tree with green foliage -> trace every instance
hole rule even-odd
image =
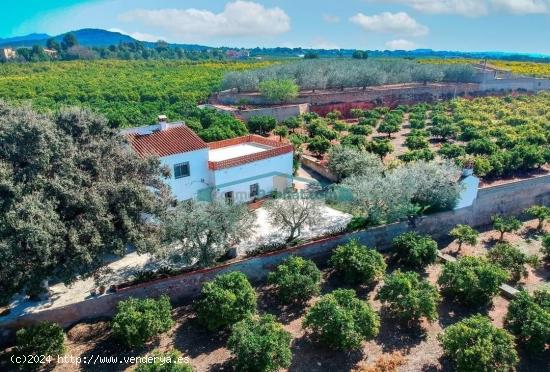
[[[378,293],[377,297],[393,316],[408,321],[416,322],[423,317],[430,321],[435,321],[438,317],[437,307],[441,299],[437,288],[429,283],[428,281],[421,278],[420,275],[414,272],[402,272],[398,270],[385,277],[384,284]]]
[[[550,260],[550,233],[548,233],[544,235],[542,239],[542,246],[541,250],[547,260]]]
[[[259,86],[259,90],[262,96],[266,98],[268,102],[277,103],[282,103],[290,101],[298,96],[299,92],[299,87],[293,80],[289,79],[281,79],[277,80],[268,80],[260,82]]]
[[[302,302],[306,302],[312,297],[319,294],[320,290],[321,273],[313,261],[296,256],[292,256],[281,264],[273,271],[268,274],[268,283],[274,286],[280,300],[285,303]]]
[[[387,134],[389,139],[393,138],[391,137],[392,133],[397,133],[401,129],[401,125],[399,122],[395,122],[387,120],[385,120],[379,125],[378,129],[378,132]]]
[[[149,356],[153,359],[153,363],[149,362],[140,363],[135,370],[135,372],[193,372],[193,368],[190,364],[182,361],[184,357],[183,357],[182,353],[175,349],[173,349],[166,352],[162,353],[158,351],[154,352]]]
[[[428,148],[429,147],[429,143],[426,137],[417,135],[409,135],[405,140],[405,146],[406,146],[411,150],[415,150]]]
[[[85,110],[73,108],[63,109],[51,115],[38,114],[26,106],[16,108],[0,101],[0,187],[2,196],[0,203],[0,260],[6,264],[0,265],[0,303],[5,303],[20,290],[34,297],[44,292],[46,281],[52,279],[69,284],[79,275],[87,275],[103,265],[105,256],[109,254],[124,255],[130,245],[140,253],[155,252],[160,246],[161,232],[158,225],[149,221],[161,218],[170,199],[169,191],[164,181],[165,173],[158,158],[141,158],[129,149],[124,139],[108,125],[105,119]],[[143,215],[150,215],[152,219],[144,220]]]
[[[254,228],[255,215],[243,204],[236,203],[232,204],[218,198],[211,202],[192,201],[179,203],[167,212],[163,221],[164,235],[164,241],[167,245],[157,255],[173,262],[183,262],[200,267],[206,267],[211,265],[218,259],[227,253],[228,249],[249,235],[250,230]]]
[[[382,161],[384,160],[385,156],[393,152],[394,148],[391,142],[387,139],[382,140],[380,139],[375,139],[367,143],[366,150],[379,156]]]
[[[446,262],[439,278],[438,283],[443,291],[458,301],[469,306],[483,306],[490,302],[493,297],[498,294],[500,285],[504,283],[509,277],[508,273],[499,266],[494,264],[483,258],[468,256],[453,262]]]
[[[508,332],[493,325],[488,317],[480,315],[476,315],[465,319],[446,328],[443,334],[438,337],[446,355],[453,363],[458,372],[487,372],[491,371],[500,372],[508,372],[514,370],[519,361],[518,355],[515,349],[514,337]]]
[[[358,240],[350,240],[349,242],[336,248],[329,261],[329,263],[343,279],[346,283],[355,284],[364,284],[369,285],[379,280],[383,277],[387,267],[383,256],[375,250],[360,244]]]
[[[533,217],[538,219],[538,223],[537,228],[538,230],[542,230],[544,226],[544,222],[549,219],[550,219],[550,208],[549,206],[539,205],[535,205],[526,209],[524,212],[529,215]]]
[[[340,146],[335,146],[329,151],[328,169],[341,180],[348,177],[356,175],[369,175],[375,173],[377,174],[383,171],[383,165],[377,156],[371,153],[348,147]]]
[[[435,262],[438,251],[437,242],[428,235],[422,235],[415,232],[407,232],[395,237],[392,243],[392,246],[395,251],[400,262],[405,265],[419,269],[423,268]]]
[[[481,138],[479,139],[474,139],[468,142],[464,150],[469,154],[478,155],[491,155],[498,151],[498,147],[495,143],[490,140],[486,138]]]
[[[435,159],[435,154],[428,148],[423,148],[425,149],[415,150],[409,151],[403,154],[398,157],[400,160],[408,163],[411,162],[423,161],[427,162],[431,161]]]
[[[78,45],[79,43],[74,33],[66,33],[62,38],[61,44],[61,48],[64,52],[65,51],[69,49]]]
[[[65,337],[63,329],[58,324],[50,322],[40,322],[38,324],[19,329],[16,333],[16,343],[15,352],[17,355],[26,356],[28,359],[32,355],[40,357],[43,356],[45,357],[50,356],[55,358],[59,355],[63,355],[65,351]]]
[[[476,245],[478,240],[479,234],[476,230],[468,225],[460,224],[454,227],[450,232],[449,235],[453,238],[458,242],[458,250],[461,251],[462,245],[465,243],[472,246]]]
[[[442,125],[436,125],[432,126],[428,129],[432,136],[437,137],[439,137],[442,141],[446,141],[451,138],[455,138],[458,132],[458,128],[454,125],[450,124],[444,124]]]
[[[153,337],[169,330],[174,324],[171,314],[172,307],[167,296],[163,295],[157,300],[149,298],[143,299],[132,298],[122,301],[117,304],[117,312],[111,323],[113,335],[120,343],[130,347],[138,347],[142,345]]]
[[[282,142],[282,139],[287,137],[289,133],[289,131],[287,127],[285,126],[278,126],[273,130],[273,134],[279,136],[279,141]]]
[[[230,272],[230,273],[219,275],[215,279],[204,284],[202,288],[200,298],[195,302],[194,306],[200,323],[204,325],[208,330],[213,331],[229,327],[238,322],[255,314],[257,310],[257,297],[253,288],[245,275],[241,272]]]
[[[520,291],[512,300],[508,306],[508,311],[505,320],[505,326],[512,334],[516,335],[521,342],[526,345],[529,350],[536,353],[544,352],[545,347],[550,343],[550,292],[547,290],[535,291],[533,296],[526,291]]]
[[[378,334],[380,326],[380,320],[378,314],[367,303],[358,299],[354,290],[338,289],[324,296],[309,310],[304,319],[303,326],[309,331],[323,344],[333,349],[342,350],[351,350],[359,348],[362,341],[372,339]]]
[[[327,152],[331,147],[331,143],[328,139],[324,138],[326,137],[316,136],[309,142],[307,146],[309,151],[310,151],[317,156],[320,157]]]
[[[254,116],[249,119],[247,124],[249,131],[256,134],[265,135],[274,130],[277,125],[277,121],[274,117],[270,116]]]
[[[465,155],[466,153],[463,147],[459,145],[445,143],[447,144],[443,144],[438,152],[441,156],[447,159],[455,159]]]
[[[527,265],[531,265],[536,266],[538,261],[536,256],[529,257],[517,247],[505,242],[500,242],[490,249],[487,255],[491,262],[499,266],[508,272],[512,280],[519,281],[523,277],[528,277],[528,272]]]
[[[517,231],[522,228],[522,223],[516,218],[512,216],[507,217],[500,215],[493,215],[491,219],[492,219],[493,228],[501,233],[500,234],[499,240],[502,241],[504,240],[504,234]]]
[[[297,116],[292,116],[294,117],[287,118],[283,123],[284,126],[288,128],[291,132],[292,133],[294,133],[296,129],[300,128],[303,124],[303,121],[301,117]]]
[[[354,52],[352,54],[352,58],[355,59],[368,59],[368,51],[354,50]]]
[[[228,340],[227,347],[236,356],[236,370],[245,372],[246,371],[254,372],[258,371],[267,372],[275,372],[281,369],[290,367],[292,356],[290,345],[292,340],[291,334],[284,330],[283,326],[277,322],[273,315],[268,315],[245,318],[234,325],[231,330],[231,335]]]

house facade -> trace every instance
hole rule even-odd
[[[193,199],[208,200],[215,198],[223,198],[230,202],[238,203],[251,201],[276,191],[283,191],[292,185],[293,159],[293,146],[266,139],[260,136],[250,135],[217,142],[206,143],[183,123],[167,123],[166,118],[161,116],[157,125],[129,129],[123,132],[133,150],[141,156],[158,156],[163,164],[171,170],[171,177],[166,180],[176,198],[181,201]]]

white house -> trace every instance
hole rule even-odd
[[[292,185],[293,159],[293,146],[274,141],[255,135],[250,135],[217,142],[206,143],[183,123],[167,123],[165,116],[159,116],[159,124],[150,126],[129,129],[122,131],[133,149],[141,156],[158,156],[163,164],[171,168],[171,177],[167,181],[178,201],[191,199],[210,200],[214,197],[222,197],[231,202],[246,202],[277,191],[283,191]]]

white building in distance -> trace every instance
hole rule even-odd
[[[135,152],[141,156],[158,156],[163,164],[171,170],[171,176],[167,181],[175,197],[181,201],[193,199],[210,200],[214,197],[223,197],[229,202],[247,202],[264,196],[276,191],[283,191],[292,185],[293,161],[293,145],[273,141],[257,135],[250,135],[216,142],[206,143],[183,123],[168,123],[165,116],[159,116],[159,124],[125,130],[122,132]]]

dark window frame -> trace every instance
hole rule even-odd
[[[250,197],[257,197],[259,194],[259,183],[255,183],[250,185]]]
[[[175,164],[173,168],[174,168],[174,178],[177,179],[188,177],[190,176],[190,166],[189,162],[184,162],[176,164]],[[183,170],[182,169],[182,167],[186,167],[186,172],[182,172],[180,171],[178,175],[177,169]]]

